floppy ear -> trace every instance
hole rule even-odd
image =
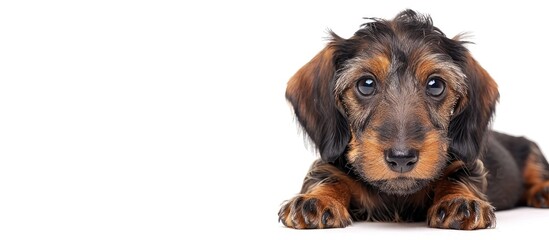
[[[309,62],[302,67],[289,81],[287,86],[286,95],[287,100],[292,104],[296,116],[299,122],[318,149],[322,159],[331,162],[335,161],[344,151],[350,139],[350,134],[346,118],[338,108],[334,92],[336,65],[335,67],[336,43],[330,43]]]
[[[483,67],[481,67],[469,52],[465,52],[462,68],[463,72],[466,76],[467,96],[460,100],[456,115],[450,123],[449,128],[449,136],[452,140],[450,147],[451,151],[459,157],[467,162],[475,161],[478,159],[491,118],[495,111],[495,106],[499,98],[499,94],[496,83]]]

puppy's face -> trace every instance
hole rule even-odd
[[[476,160],[483,137],[499,96],[496,84],[486,72],[471,56],[458,38],[449,39],[440,30],[433,26],[430,18],[406,10],[390,21],[377,19],[366,24],[349,39],[343,39],[334,34],[328,46],[295,74],[288,84],[286,96],[293,106],[298,120],[319,150],[322,158],[329,162],[342,161],[350,165],[357,175],[380,190],[390,194],[406,195],[416,192],[438,177],[452,156],[466,162]]]
[[[357,47],[355,56],[345,61],[336,75],[335,93],[348,121],[351,136],[346,155],[349,161],[360,176],[383,191],[399,194],[408,194],[419,190],[432,179],[438,176],[447,159],[447,151],[449,146],[448,127],[459,101],[466,94],[464,73],[447,52],[435,43],[414,36],[405,31],[392,33],[385,39],[367,39]],[[374,33],[375,37],[383,33]]]

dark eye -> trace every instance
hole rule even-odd
[[[363,77],[358,80],[357,83],[357,90],[361,95],[365,96],[369,96],[374,94],[375,90],[375,81],[373,77],[369,76],[365,77]]]
[[[432,77],[428,79],[426,89],[427,93],[431,96],[436,97],[440,96],[444,93],[445,87],[444,81],[441,79],[437,77]]]

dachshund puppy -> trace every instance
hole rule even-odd
[[[448,38],[433,24],[430,17],[407,9],[391,20],[372,18],[347,40],[332,33],[328,45],[299,70],[288,82],[286,98],[292,105],[298,121],[322,157],[313,163],[305,178],[300,194],[283,203],[278,218],[285,226],[298,229],[346,227],[354,221],[388,221],[393,222],[426,221],[429,227],[460,229],[481,229],[494,227],[496,221],[494,211],[521,206],[544,208],[549,207],[549,165],[536,144],[524,138],[510,136],[489,130],[489,124],[499,97],[496,83],[471,55],[460,36]]]

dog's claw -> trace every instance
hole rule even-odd
[[[444,221],[445,215],[446,217],[446,212],[445,210],[441,208],[440,210],[439,208],[438,215],[437,213],[439,221],[442,221],[440,222]]]
[[[459,208],[459,209],[457,210],[463,214],[465,218],[469,218],[470,217],[470,213],[468,204],[465,202],[463,202]]]
[[[328,222],[329,218],[333,217],[332,216],[332,214],[330,210],[327,210],[323,213],[322,218],[322,224],[326,225]]]

